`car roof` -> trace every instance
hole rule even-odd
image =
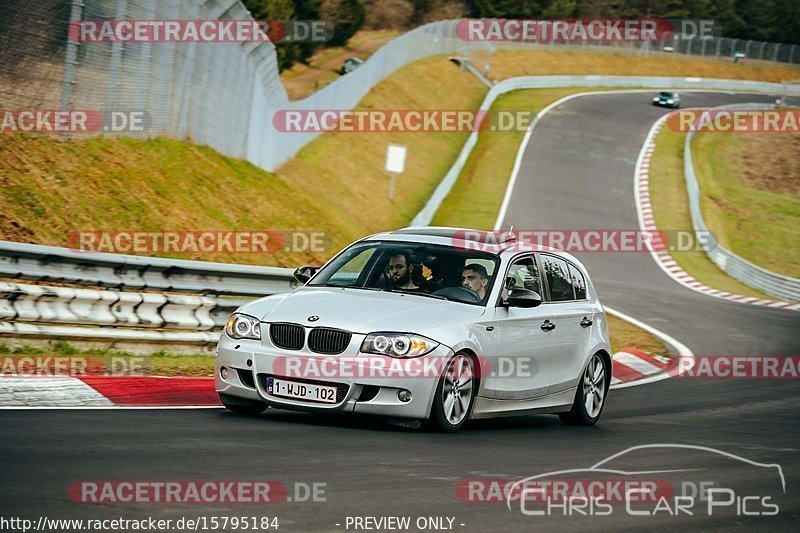
[[[495,255],[541,252],[555,253],[579,265],[583,266],[579,260],[567,252],[547,246],[539,245],[523,241],[518,241],[513,229],[490,231],[465,228],[429,226],[415,226],[371,235],[363,239],[370,241],[375,240],[437,244],[447,246],[454,246],[454,240],[460,240],[466,243],[473,242],[477,245],[476,251],[486,251]]]

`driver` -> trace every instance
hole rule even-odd
[[[481,301],[486,297],[486,289],[489,280],[487,271],[485,267],[479,264],[467,264],[462,271],[462,283],[463,287],[467,288],[478,294]]]
[[[390,277],[395,289],[407,291],[419,291],[420,287],[415,284],[412,278],[415,266],[412,260],[413,256],[411,252],[407,250],[400,250],[389,259],[389,269]]]

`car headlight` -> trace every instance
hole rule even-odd
[[[654,96],[653,101],[657,101],[656,102],[660,100],[659,97],[655,97]]]
[[[439,343],[425,337],[418,335],[406,333],[388,332],[376,332],[368,335],[362,343],[360,352],[364,353],[368,353],[400,358],[407,358],[420,356],[430,352],[439,346]]]
[[[245,314],[233,313],[227,322],[225,328],[225,333],[230,337],[234,339],[250,339],[261,340],[260,321],[256,318]]]
[[[669,99],[665,102],[671,104],[675,102],[671,99]]]

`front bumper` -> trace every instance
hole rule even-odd
[[[358,353],[359,348],[365,336],[354,334],[350,344],[343,354],[336,356],[323,355],[303,350],[289,351],[274,347],[269,340],[233,340],[223,333],[217,348],[215,367],[215,386],[218,393],[250,400],[262,401],[275,408],[321,413],[342,412],[372,414],[390,417],[424,419],[429,418],[433,397],[440,379],[431,372],[415,377],[393,373],[386,374],[376,370],[392,364],[410,360],[396,360],[383,356]],[[275,396],[267,393],[266,381],[268,377],[335,386],[341,391],[335,404],[323,403]],[[439,362],[448,360],[454,353],[450,348],[440,345],[431,353],[416,359],[419,364],[426,358]],[[397,397],[400,390],[411,391],[411,401],[403,402]],[[221,367],[227,368],[227,379],[221,376]]]

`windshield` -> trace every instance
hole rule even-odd
[[[391,241],[369,241],[355,244],[344,251],[316,274],[308,286],[328,286],[407,293],[477,305],[485,305],[492,287],[499,262],[498,256],[489,253],[457,249],[445,246]]]
[[[665,92],[661,92],[660,95],[662,97],[669,98],[673,98],[675,95],[675,93]]]

